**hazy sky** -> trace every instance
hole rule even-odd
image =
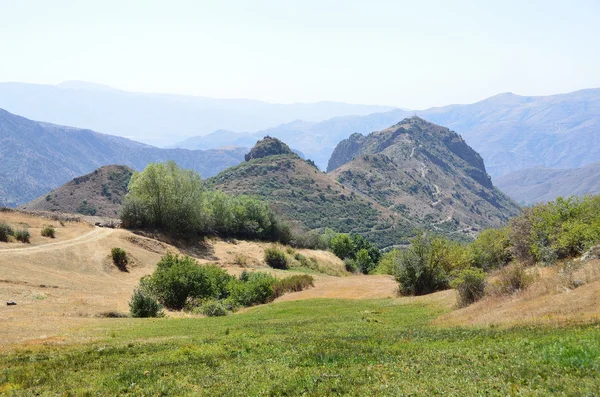
[[[141,0],[135,1],[0,0],[0,80],[55,84],[67,80],[81,80],[107,84],[121,89],[149,92],[166,92],[216,97],[250,98],[283,103],[328,100],[401,106],[415,109],[447,104],[473,102],[498,93],[509,91],[525,95],[544,95],[600,86],[600,0],[571,0],[421,1],[348,0],[158,1]]]

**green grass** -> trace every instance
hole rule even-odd
[[[101,340],[90,344],[66,347],[48,347],[33,351],[16,351],[0,356],[0,390],[9,395],[123,395],[132,396],[183,395],[230,396],[351,395],[355,396],[440,395],[598,395],[600,391],[600,329],[598,325],[558,328],[436,328],[427,324],[442,313],[443,309],[421,305],[400,305],[396,299],[372,301],[318,300],[269,304],[227,317],[195,319],[106,319],[105,328],[87,330]]]

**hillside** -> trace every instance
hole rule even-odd
[[[221,129],[240,131],[255,131],[299,119],[310,121],[318,121],[345,115],[362,115],[390,110],[391,106],[356,105],[337,102],[327,102],[284,104],[274,104],[256,100],[240,99],[222,99],[183,95],[128,92],[97,84],[77,81],[71,81],[56,85],[17,83],[0,83],[0,107],[16,114],[32,119],[93,130],[125,137],[162,147],[173,144],[190,136],[203,135]],[[189,146],[180,146],[184,148],[194,148]]]
[[[362,234],[383,247],[406,242],[406,236],[412,235],[413,229],[412,223],[399,214],[384,208],[372,200],[359,194],[342,185],[329,175],[322,172],[312,165],[295,154],[289,152],[289,148],[279,140],[268,137],[255,146],[250,153],[260,152],[264,154],[222,172],[208,181],[216,188],[232,194],[248,194],[258,196],[266,200],[286,219],[293,221],[297,226],[308,229],[320,229],[331,228],[339,232],[352,232]],[[262,149],[267,146],[271,146],[267,152]]]
[[[600,193],[600,163],[595,163],[586,166],[572,169],[551,169],[539,167],[514,172],[494,179],[494,182],[499,189],[518,202],[527,205],[555,200],[558,196],[566,197],[574,195],[581,196]]]
[[[125,196],[127,193],[127,189],[133,170],[127,166],[112,165],[102,167],[89,174],[76,178],[64,185],[20,207],[24,210],[35,211],[46,211],[68,213],[77,213],[85,215],[93,215],[103,217],[116,218]]]
[[[119,137],[102,134],[92,131],[37,122],[0,110],[0,206],[17,206],[28,202],[47,193],[74,178],[91,172],[104,165],[121,164],[137,170],[143,169],[148,163],[174,160],[179,166],[196,170],[204,177],[209,177],[243,160],[246,148],[217,149],[204,151],[179,149],[161,149]]]
[[[328,168],[332,177],[350,189],[369,197],[382,206],[405,216],[423,227],[431,228],[448,235],[501,226],[511,217],[519,213],[519,208],[516,204],[494,187],[481,158],[459,135],[446,128],[425,121],[415,116],[405,120],[387,129],[364,136],[355,134],[340,143],[332,155]]]
[[[513,94],[500,94],[472,104],[458,105],[411,111],[396,109],[387,112],[358,116],[337,117],[319,122],[296,121],[253,133],[231,135],[218,131],[205,137],[195,138],[179,146],[205,149],[214,148],[227,144],[248,145],[249,140],[267,135],[279,138],[315,161],[320,168],[324,170],[337,143],[355,133],[364,135],[387,128],[405,118],[416,115],[428,121],[445,126],[459,133],[469,145],[481,155],[485,162],[487,170],[494,178],[514,171],[539,166],[550,168],[574,168],[597,162],[600,158],[600,89],[589,89],[565,94],[545,96],[521,96]]]

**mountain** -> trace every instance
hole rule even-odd
[[[509,218],[519,213],[519,206],[493,186],[491,179],[487,173],[481,156],[475,151],[457,134],[447,128],[436,125],[414,116],[386,129],[365,136],[354,134],[339,144],[334,151],[328,167],[331,176],[347,187],[374,200],[383,207],[399,213],[419,224],[449,234],[467,230],[476,230],[503,225]]]
[[[264,136],[271,136],[284,141],[294,149],[299,150],[316,163],[320,169],[325,170],[328,161],[334,149],[339,142],[353,133],[367,134],[373,131],[383,129],[413,114],[411,112],[399,109],[388,112],[376,113],[365,116],[349,116],[337,117],[319,122],[309,122],[297,120],[274,127],[251,133],[233,133],[229,131],[219,130],[205,136],[189,138],[175,145],[177,147],[196,149],[209,149],[228,145],[239,146],[249,146]]]
[[[219,129],[239,131],[255,131],[299,119],[310,121],[318,121],[345,115],[362,115],[390,110],[394,107],[346,104],[335,102],[302,103],[292,104],[273,104],[260,101],[243,99],[223,99],[167,94],[153,94],[128,92],[97,84],[76,81],[53,85],[14,83],[0,83],[0,108],[37,120],[106,132],[155,145],[167,146],[191,136],[204,135]]]
[[[134,171],[126,166],[110,165],[101,167],[89,174],[76,178],[64,185],[20,207],[25,210],[42,211],[55,211],[69,213],[76,213],[114,218],[118,216],[118,211],[128,191],[127,187]]]
[[[32,121],[0,109],[0,206],[16,206],[30,201],[42,195],[76,177],[90,172],[104,165],[115,164],[122,164],[137,170],[143,169],[148,163],[174,160],[182,167],[196,170],[204,177],[210,177],[225,169],[242,161],[247,149],[239,148],[212,150],[161,149],[120,137],[102,134],[89,130],[85,130]]]
[[[360,194],[341,184],[329,175],[319,170],[312,164],[291,151],[287,145],[275,138],[268,137],[258,142],[250,152],[247,160],[236,166],[223,171],[207,181],[213,187],[231,194],[247,194],[260,197],[268,202],[283,217],[302,229],[324,229],[328,227],[340,232],[352,232],[361,234],[372,240],[380,247],[384,247],[407,242],[406,237],[412,235],[415,225],[402,215],[384,208],[373,200]]]
[[[578,168],[570,169],[550,169],[540,167],[514,172],[498,178],[494,179],[495,185],[513,199],[525,205],[529,205],[539,202],[545,202],[552,201],[560,196],[565,197],[574,195],[581,196],[600,193],[600,162]]]
[[[501,94],[473,104],[448,106],[416,111],[394,110],[362,116],[338,117],[316,123],[297,121],[254,133],[230,135],[216,132],[206,137],[188,141],[180,147],[200,148],[205,149],[219,147],[224,142],[246,145],[249,139],[269,135],[284,140],[293,148],[300,150],[309,158],[313,159],[321,169],[325,169],[330,156],[338,142],[354,133],[365,135],[385,128],[415,114],[428,121],[445,126],[461,134],[465,141],[483,157],[488,171],[494,178],[514,171],[539,166],[554,168],[574,168],[600,161],[600,89],[589,89],[566,94],[533,97],[510,94]]]

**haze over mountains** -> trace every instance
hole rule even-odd
[[[56,85],[17,83],[0,83],[0,108],[31,119],[80,128],[84,128],[125,137],[158,146],[168,146],[190,136],[204,135],[219,129],[226,129],[238,131],[253,131],[296,120],[317,121],[348,114],[363,115],[390,110],[391,106],[356,105],[336,102],[328,102],[285,104],[274,104],[248,99],[221,99],[169,94],[153,94],[128,92],[93,83],[71,81]]]
[[[325,169],[330,156],[338,142],[354,133],[365,134],[386,128],[405,118],[414,115],[456,131],[483,157],[487,170],[493,178],[515,171],[540,166],[552,168],[573,168],[600,161],[600,89],[589,89],[566,94],[535,97],[510,94],[501,94],[473,104],[448,106],[419,111],[394,110],[362,116],[352,116],[340,117],[316,123],[298,122],[289,123],[254,133],[234,134],[218,131],[205,137],[199,137],[186,140],[178,146],[204,149],[218,147],[225,144],[246,146],[252,139],[266,135],[274,136],[285,141],[293,148],[300,150],[315,161],[321,169]]]
[[[88,173],[103,165],[116,164],[125,165],[139,171],[149,163],[174,160],[182,167],[196,170],[204,177],[209,177],[230,166],[237,164],[242,161],[246,150],[239,148],[201,151],[180,149],[161,149],[123,138],[80,129],[33,121],[10,113],[0,108],[0,206],[14,206],[22,204],[47,193],[51,190],[74,178]]]

